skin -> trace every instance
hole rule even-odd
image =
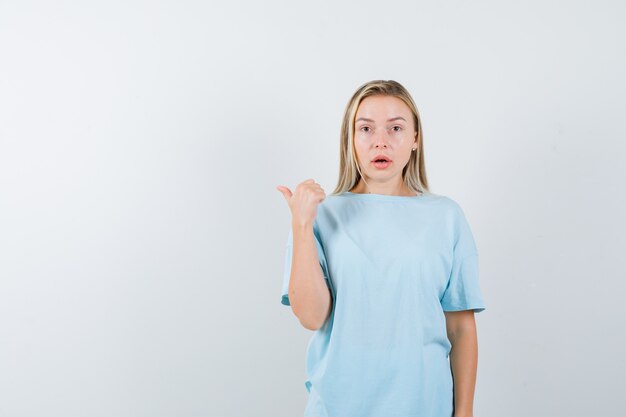
[[[446,320],[447,334],[452,346],[450,353],[450,363],[452,371],[454,384],[454,417],[473,417],[473,403],[477,369],[477,359],[478,353],[476,323],[473,310],[463,310],[465,311],[444,312]]]
[[[304,327],[310,330],[318,330],[329,317],[332,307],[332,299],[329,289],[326,284],[319,261],[313,233],[313,225],[318,206],[326,197],[322,187],[312,179],[308,179],[297,185],[294,193],[286,186],[277,186],[278,190],[282,193],[290,209],[292,216],[293,245],[292,250],[292,266],[288,293],[292,310]]]
[[[369,193],[404,196],[414,196],[415,192],[411,191],[402,181],[402,170],[411,157],[412,148],[417,146],[417,133],[414,126],[412,112],[401,99],[391,96],[376,95],[367,97],[360,102],[355,118],[355,133],[354,144],[359,166],[363,176],[355,187],[349,191],[356,193]],[[374,166],[372,160],[377,154],[384,154],[392,160],[391,164],[385,169],[379,169]]]

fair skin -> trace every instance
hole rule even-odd
[[[367,97],[360,102],[355,118],[355,130],[354,145],[360,169],[363,176],[355,187],[349,191],[356,193],[368,193],[404,196],[413,196],[417,194],[412,191],[402,182],[402,170],[408,162],[413,148],[417,147],[417,133],[415,129],[411,110],[401,99],[391,96],[376,95]],[[387,156],[392,161],[386,168],[380,169],[375,167],[373,160],[379,154]]]
[[[454,393],[454,417],[473,417],[473,403],[477,370],[477,359],[478,353],[476,323],[473,310],[462,310],[464,311],[444,312],[446,320],[447,334],[452,346],[450,353],[450,363],[453,375]]]
[[[293,240],[292,245],[292,257],[288,295],[292,310],[303,326],[310,330],[317,330],[322,326],[329,316],[332,308],[332,297],[329,289],[326,284],[318,257],[313,230],[313,225],[317,211],[317,207],[325,198],[325,194],[321,186],[312,179],[308,179],[297,185],[293,193],[287,186],[277,186],[278,190],[282,193],[291,211]]]
[[[405,196],[416,195],[402,182],[402,171],[417,144],[417,133],[414,125],[412,112],[404,102],[396,97],[379,95],[368,97],[361,101],[355,117],[355,133],[354,144],[360,168],[363,176],[350,192]],[[318,330],[328,318],[332,308],[332,297],[326,285],[317,254],[312,227],[316,214],[317,206],[326,198],[323,189],[312,178],[298,184],[293,194],[285,185],[277,187],[289,205],[292,215],[293,247],[289,294],[292,309],[304,327],[311,330]],[[454,417],[473,417],[473,403],[477,364],[477,337],[474,313],[471,309],[466,311],[445,312],[447,334],[451,344],[450,362],[454,383]],[[387,156],[392,162],[384,169],[375,168],[372,159],[381,154]]]

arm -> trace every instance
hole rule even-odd
[[[322,326],[328,317],[331,310],[332,300],[329,288],[327,287],[316,249],[312,225],[292,223],[293,235],[293,248],[289,287],[289,298],[292,309],[302,325],[309,330],[317,330]]]
[[[444,312],[446,319],[447,334],[452,346],[450,354],[450,363],[452,371],[454,383],[454,417],[473,417],[473,403],[477,369],[477,360],[478,352],[476,326],[473,310],[466,310],[462,311]]]

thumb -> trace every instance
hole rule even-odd
[[[289,188],[285,186],[280,185],[275,188],[282,193],[286,201],[289,201],[293,194],[292,193]]]

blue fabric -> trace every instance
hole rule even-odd
[[[447,335],[444,311],[471,310],[482,312],[485,307],[478,280],[478,254],[473,236],[461,207],[449,197],[428,193],[417,196],[393,196],[344,192],[338,195],[328,195],[318,207],[313,229],[320,264],[333,300],[332,312],[322,327],[313,333],[306,352],[306,389],[309,395],[304,417],[451,417],[453,410],[453,381],[449,361],[450,343]],[[289,306],[288,290],[291,266],[293,236],[291,229],[288,235],[281,303]]]

